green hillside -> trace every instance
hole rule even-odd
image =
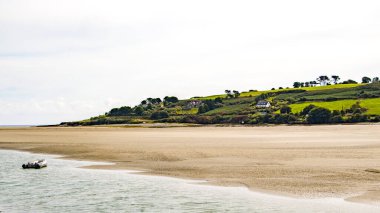
[[[98,116],[86,120],[74,122],[65,122],[61,125],[88,125],[111,124],[127,124],[163,122],[168,123],[224,124],[238,123],[243,124],[295,124],[318,123],[335,123],[376,122],[380,121],[380,83],[370,83],[368,84],[341,84],[322,86],[305,87],[242,92],[226,90],[226,94],[203,97],[197,97],[190,99],[180,100],[175,97],[166,97],[162,100],[159,98],[149,98],[142,101],[139,105],[132,107],[126,106],[113,109],[103,115]],[[270,104],[270,106],[263,105],[260,107],[259,103],[264,104]]]
[[[308,91],[317,91],[324,90],[348,88],[358,87],[359,86],[364,84],[337,84],[335,85],[320,86],[314,87],[306,87],[302,88],[303,90]],[[292,91],[299,89],[297,88],[287,88],[283,89],[268,90],[260,91],[254,91],[242,92],[240,96],[240,97],[244,97],[257,96],[263,93],[275,92]],[[223,94],[219,94],[221,95],[216,95],[203,97],[193,98],[194,99],[203,100],[219,98],[223,98],[227,95]]]
[[[372,99],[368,99],[356,100],[357,99],[351,100],[353,99],[335,101],[327,102],[307,102],[288,105],[291,107],[293,113],[299,113],[307,106],[311,104],[321,107],[327,108],[328,109],[332,111],[335,110],[345,110],[349,109],[352,105],[358,102],[359,102],[361,106],[369,110],[365,112],[365,114],[374,115],[380,115],[380,98],[370,98]]]

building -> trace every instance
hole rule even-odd
[[[202,101],[197,100],[193,100],[189,102],[188,102],[186,106],[185,105],[185,109],[190,110],[188,109],[197,108],[202,104]]]
[[[271,107],[271,106],[270,102],[263,100],[262,100],[260,101],[256,104],[257,109],[258,108],[267,108]]]

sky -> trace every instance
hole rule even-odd
[[[105,113],[114,107],[137,104],[148,97],[176,96],[182,99],[223,93],[225,89],[244,91],[252,89],[266,89],[291,86],[294,81],[310,81],[321,75],[339,75],[343,80],[352,79],[359,81],[364,75],[371,77],[380,76],[380,0],[365,0],[359,1],[341,0],[300,1],[288,0],[249,1],[197,0],[188,1],[146,0],[133,1],[125,0],[0,0],[0,125],[25,125],[52,124],[83,119]]]

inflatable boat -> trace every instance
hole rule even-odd
[[[34,168],[35,169],[39,169],[47,166],[47,161],[43,159],[40,160],[39,160],[32,162],[28,162],[27,164],[23,164],[22,167],[24,169]]]

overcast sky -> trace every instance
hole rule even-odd
[[[225,89],[243,90],[291,86],[293,81],[310,81],[321,75],[339,75],[344,79],[360,80],[363,75],[371,77],[380,76],[380,1],[321,0],[317,1],[271,1],[220,1],[195,0],[189,1],[142,0],[136,1],[119,0],[0,0],[0,125],[17,124],[49,124],[82,119],[104,113],[113,107],[136,104],[148,97],[161,97],[173,95],[183,98],[223,93]]]

